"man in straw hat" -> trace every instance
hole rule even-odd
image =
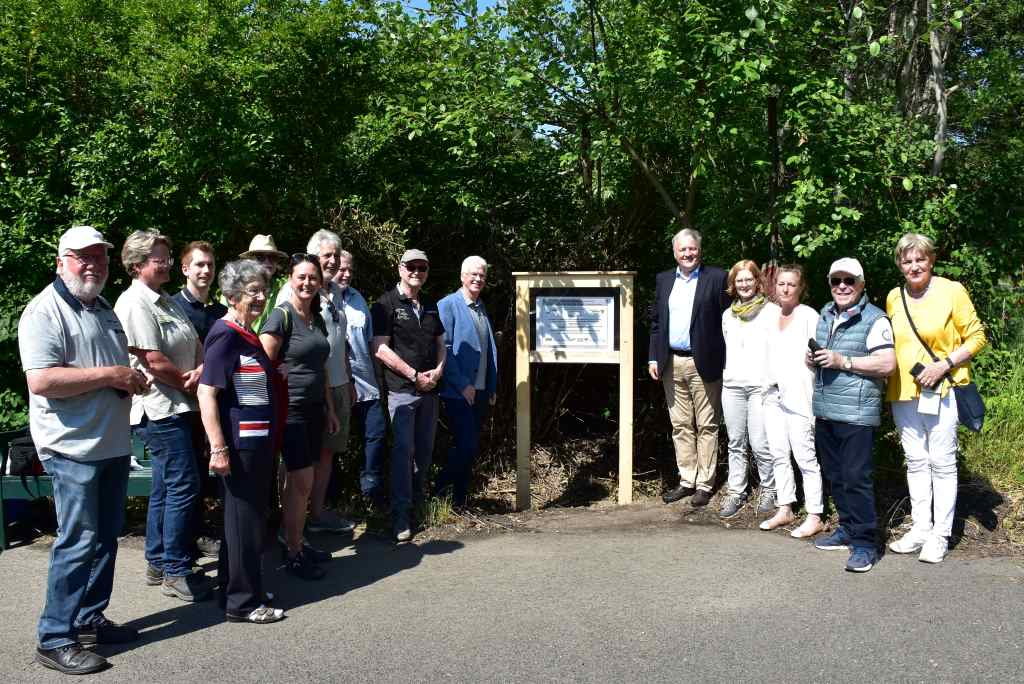
[[[268,275],[269,290],[267,296],[267,302],[276,302],[278,293],[285,282],[285,277],[276,277],[282,266],[288,259],[288,255],[278,249],[271,235],[256,234],[250,242],[249,249],[238,256],[243,259],[252,259],[262,264],[267,271]],[[262,313],[253,323],[253,329],[259,331],[263,324],[273,307],[268,305]]]

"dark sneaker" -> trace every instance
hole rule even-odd
[[[82,645],[128,643],[139,639],[139,633],[135,628],[115,623],[102,616],[90,626],[78,628],[78,639]]]
[[[287,559],[284,565],[286,572],[304,580],[321,580],[326,574],[324,570],[313,562],[303,549],[296,555]]]
[[[676,487],[663,493],[662,499],[665,504],[672,503],[695,493],[695,488],[681,484]]]
[[[747,500],[745,495],[738,495],[728,494],[723,500],[720,508],[719,517],[723,519],[731,518],[737,515]]]
[[[36,661],[45,667],[67,674],[73,675],[90,674],[106,668],[108,664],[105,658],[84,648],[78,642],[51,649],[37,648]]]
[[[711,493],[703,490],[697,490],[691,498],[690,505],[696,508],[706,506],[709,502],[711,498]]]
[[[200,536],[196,541],[197,550],[200,557],[210,559],[219,559],[220,544],[219,540],[206,536]]]
[[[757,513],[762,514],[770,513],[775,510],[777,498],[775,490],[762,488],[760,491],[757,509]]]
[[[864,573],[870,571],[874,565],[878,563],[878,553],[874,548],[858,547],[855,546],[846,564],[846,570],[852,572]]]
[[[199,602],[210,598],[214,585],[204,576],[194,573],[189,575],[176,577],[165,576],[162,587],[162,593],[167,596],[175,597],[187,602]]]
[[[815,540],[814,545],[817,549],[824,550],[846,550],[850,548],[851,540],[849,536],[843,528],[839,527],[831,534]]]
[[[304,536],[302,539],[302,550],[313,562],[320,563],[329,562],[333,557],[331,553],[313,546],[308,541]],[[278,533],[278,541],[282,550],[282,557],[287,561],[289,557],[289,552],[287,544],[282,532]]]
[[[353,531],[355,527],[354,522],[341,516],[333,511],[325,510],[319,518],[311,518],[307,521],[306,528],[307,532],[312,533],[331,533],[338,534],[349,533]]]
[[[159,586],[163,584],[164,575],[163,570],[151,564],[147,564],[145,575],[145,583],[149,586]]]

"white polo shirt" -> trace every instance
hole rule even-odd
[[[61,279],[57,279],[28,304],[19,320],[18,339],[22,366],[25,371],[58,367],[91,368],[129,365],[127,338],[120,322],[108,303],[100,297],[89,307],[71,295]],[[131,451],[129,421],[131,400],[127,394],[111,388],[103,388],[65,398],[49,399],[29,392],[30,431],[41,460],[47,460],[55,454],[78,461],[91,462],[129,455]]]
[[[197,368],[196,358],[199,342],[198,334],[185,312],[166,293],[154,291],[135,278],[131,285],[117,300],[114,309],[124,328],[130,348],[162,352],[181,373]],[[151,381],[150,389],[146,394],[133,396],[130,424],[138,426],[144,414],[150,420],[159,420],[198,409],[197,398],[161,382],[149,374],[138,358],[131,354],[131,366],[147,374]]]

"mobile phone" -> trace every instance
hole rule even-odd
[[[821,350],[822,348],[820,344],[818,344],[815,338],[808,338],[808,347],[812,353]]]
[[[925,368],[923,364],[918,361],[910,370],[911,375],[916,378]]]

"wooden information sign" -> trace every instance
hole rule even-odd
[[[589,271],[585,272],[514,272],[516,287],[516,388],[517,508],[522,511],[531,507],[530,480],[530,363],[597,363],[618,365],[620,374],[618,504],[627,504],[632,502],[633,391],[634,369],[633,330],[634,271]]]

